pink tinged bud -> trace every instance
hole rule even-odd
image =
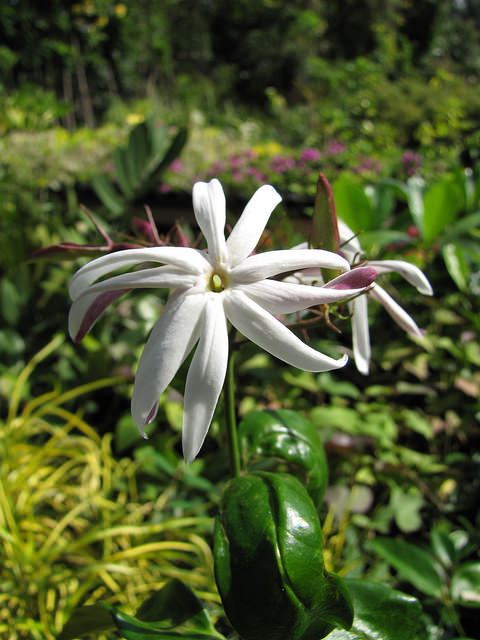
[[[368,267],[357,267],[328,282],[324,287],[338,289],[346,289],[350,290],[357,289],[362,289],[370,286],[375,281],[377,274],[376,269],[366,266]]]
[[[188,237],[182,229],[177,223],[176,227],[175,228],[175,242],[176,246],[183,247],[190,247],[191,245],[189,237]]]
[[[408,226],[407,233],[411,238],[418,238],[420,234],[419,235],[419,230],[417,226],[413,225],[409,227]]]
[[[151,223],[149,221],[138,218],[133,218],[132,223],[135,231],[141,235],[154,245],[155,243],[155,234],[152,227]]]
[[[111,291],[99,294],[86,312],[83,318],[79,330],[72,340],[76,343],[79,343],[94,324],[98,318],[108,306],[131,289],[123,289],[121,290]]]

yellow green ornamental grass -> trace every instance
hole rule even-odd
[[[57,338],[44,348],[21,372],[11,395],[7,419],[0,426],[0,637],[5,640],[54,640],[76,606],[100,601],[121,606],[126,611],[135,610],[150,591],[160,588],[170,578],[179,578],[208,600],[216,599],[209,546],[202,539],[211,528],[210,518],[190,516],[172,519],[168,516],[171,487],[161,488],[155,502],[139,502],[136,479],[138,465],[130,459],[114,460],[111,449],[111,434],[100,436],[78,414],[65,409],[65,403],[86,393],[119,382],[113,378],[85,385],[68,392],[51,391],[23,403],[21,399],[35,364],[53,352],[63,340]]]

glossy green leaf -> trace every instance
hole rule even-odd
[[[335,630],[328,636],[326,640],[411,640],[416,637],[415,633],[420,620],[421,606],[417,599],[384,585],[360,579],[343,579],[352,597],[355,614],[351,630]]]
[[[369,543],[374,552],[384,559],[394,568],[398,571],[400,577],[408,581],[425,594],[438,597],[441,593],[443,584],[442,578],[436,565],[432,554],[417,546],[404,541],[391,538],[377,538]]]
[[[376,228],[376,222],[372,205],[362,186],[361,186],[350,177],[346,175],[342,175],[333,185],[333,191],[337,214],[353,231],[357,233]]]
[[[457,569],[452,577],[450,589],[452,597],[458,604],[469,607],[480,607],[480,562],[470,562],[462,565]]]
[[[115,624],[110,610],[103,605],[99,604],[100,605],[83,606],[76,609],[68,621],[64,626],[62,632],[57,636],[57,640],[73,640],[88,634],[95,633],[99,634],[109,630],[115,629]]]
[[[422,230],[425,241],[429,244],[450,225],[454,222],[461,208],[462,202],[461,196],[455,183],[449,180],[444,180],[435,184],[427,190],[424,196],[424,209]]]
[[[216,580],[226,612],[232,624],[245,640],[320,640],[336,626],[349,627],[352,617],[350,598],[339,578],[324,572],[322,550],[322,532],[315,507],[304,487],[293,475],[256,472],[233,479],[227,487],[222,498],[220,514],[216,521],[214,551]]]
[[[305,483],[310,494],[315,503],[319,504],[323,497],[328,481],[328,466],[322,443],[316,429],[307,419],[297,412],[286,410],[251,411],[241,422],[238,431],[242,456],[246,465],[254,465],[258,458],[271,458],[282,461],[303,472]]]

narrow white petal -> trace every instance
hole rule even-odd
[[[225,378],[228,358],[228,337],[226,320],[222,302],[223,296],[213,293],[209,297],[203,313],[203,323],[200,339],[187,375],[184,399],[184,412],[182,436],[183,452],[186,462],[190,462],[195,459],[202,445],[209,428]]]
[[[132,399],[132,415],[139,430],[143,433],[145,425],[152,421],[155,415],[159,397],[169,384],[198,339],[200,334],[200,321],[205,301],[204,295],[182,293],[174,296],[169,300],[152,331],[141,356],[136,375]]]
[[[173,268],[169,266],[162,266],[153,268],[143,269],[115,276],[91,285],[85,291],[82,295],[77,298],[78,301],[84,296],[88,296],[94,293],[98,293],[122,289],[145,288],[173,288],[182,290],[195,286],[199,280],[199,275],[195,273],[189,273],[182,270]]]
[[[191,273],[201,273],[211,266],[204,252],[189,247],[155,247],[142,249],[130,249],[107,254],[88,263],[78,270],[70,281],[69,290],[70,296],[74,300],[85,291],[91,283],[110,272],[145,262],[155,262],[168,264]]]
[[[278,320],[246,295],[243,291],[235,290],[230,290],[225,293],[224,306],[228,319],[242,334],[268,352],[292,366],[309,371],[326,371],[343,367],[348,359],[346,355],[337,361],[311,348],[303,342]]]
[[[367,295],[362,295],[349,303],[350,312],[352,313],[352,329],[353,347],[354,361],[359,372],[365,375],[369,373],[371,355],[371,351],[368,320],[368,300]]]
[[[89,294],[83,296],[72,303],[69,313],[68,324],[69,333],[71,338],[74,342],[80,342],[86,334],[93,326],[106,308],[130,289],[118,289],[120,290]]]
[[[417,337],[423,337],[424,333],[417,325],[410,315],[381,287],[376,284],[371,290],[368,295],[383,305],[387,311],[399,326],[403,328],[408,333]]]
[[[270,185],[264,185],[257,190],[249,201],[227,240],[227,247],[229,254],[229,261],[231,266],[236,266],[249,255],[254,250],[269,219],[271,214],[282,198],[274,188]]]
[[[399,274],[417,289],[421,293],[424,295],[433,295],[433,290],[428,280],[423,272],[416,266],[406,261],[396,260],[385,260],[381,261],[369,261],[368,265],[374,268],[380,274],[391,272],[395,272]]]
[[[196,219],[201,230],[206,239],[208,247],[209,254],[215,264],[226,264],[227,252],[224,231],[226,219],[226,202],[224,193],[221,184],[217,179],[213,179],[209,183],[201,182],[195,183],[193,189],[193,205]]]
[[[355,289],[351,290],[312,286],[268,279],[245,285],[239,285],[234,288],[242,291],[271,314],[286,314],[306,309],[315,305],[333,303],[346,300],[360,293],[361,289]]]
[[[364,254],[357,236],[355,234],[342,220],[338,220],[338,225],[340,240],[340,251],[349,259],[354,258],[352,257]]]
[[[290,249],[262,253],[250,256],[232,270],[231,275],[233,284],[246,284],[268,278],[285,272],[316,267],[338,269],[345,271],[349,270],[349,263],[342,257],[332,252],[321,250],[294,250]]]

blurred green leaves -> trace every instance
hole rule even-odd
[[[127,146],[114,148],[113,157],[115,172],[115,183],[104,174],[96,174],[92,180],[92,185],[98,196],[105,206],[113,215],[118,216],[125,212],[128,205],[139,200],[160,180],[161,175],[181,152],[187,140],[187,128],[179,128],[173,135],[167,125],[159,124],[153,119],[149,119],[138,124],[130,131]]]

